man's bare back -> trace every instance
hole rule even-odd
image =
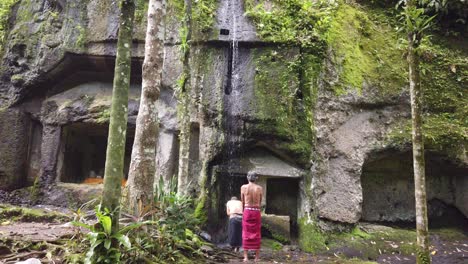
[[[251,207],[260,208],[262,199],[263,191],[262,187],[259,185],[252,182],[249,182],[249,183],[242,186],[241,189],[241,197],[242,203],[244,207]]]

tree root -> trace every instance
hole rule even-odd
[[[29,251],[31,252],[16,253],[5,256],[3,259],[0,259],[6,264],[12,263],[16,263],[19,260],[34,257],[43,258],[46,254],[46,252],[40,251]]]

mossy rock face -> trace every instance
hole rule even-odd
[[[466,95],[466,87],[468,87],[468,51],[466,48],[466,40],[452,39],[445,38],[435,35],[431,40],[426,42],[421,48],[421,64],[422,76],[423,104],[425,111],[423,118],[423,131],[425,143],[425,149],[433,151],[440,152],[466,163],[467,162],[466,151],[468,144],[468,122],[466,117],[468,114],[468,98]],[[395,147],[402,148],[408,147],[411,141],[411,122],[407,119],[402,119],[399,125],[395,125],[388,137],[388,142]]]
[[[312,222],[312,220],[307,218],[302,218],[298,220],[299,242],[300,247],[303,251],[312,253],[324,251],[327,249],[326,242],[326,234],[322,232],[315,222]]]
[[[386,96],[399,93],[406,84],[407,69],[405,61],[402,57],[402,51],[397,48],[398,35],[393,28],[390,27],[385,19],[378,14],[372,13],[375,11],[356,6],[345,4],[341,4],[337,10],[330,27],[326,35],[326,41],[331,49],[331,58],[333,63],[338,70],[339,79],[333,90],[339,95],[346,93],[348,89],[356,89],[359,93],[364,89],[372,89],[379,96]]]
[[[266,229],[270,233],[272,238],[283,244],[289,244],[291,239],[290,228],[290,216],[284,216],[270,215],[262,214],[262,228]]]
[[[57,212],[53,212],[40,209],[25,208],[7,205],[0,205],[0,222],[6,222],[4,221],[15,222],[56,222],[58,223],[70,220],[69,216]]]
[[[202,0],[198,1],[192,1],[192,40],[205,40],[209,38],[213,33],[213,26],[215,21],[216,13],[219,3],[219,1],[215,0]],[[179,32],[180,34],[182,28],[181,21],[185,20],[184,0],[176,0],[174,1],[169,1],[168,4],[167,13],[171,15],[166,17],[166,21],[170,21],[168,24],[170,28],[171,36],[172,40],[179,40],[179,38],[175,37]]]
[[[315,82],[318,72],[317,63],[319,59],[313,54],[301,52],[298,48],[264,48],[252,50],[253,71],[255,71],[253,83],[253,98],[251,102],[252,114],[255,121],[248,128],[248,137],[263,139],[273,138],[272,145],[279,150],[291,155],[300,165],[306,166],[309,161],[314,136],[312,131],[313,123],[313,112],[309,110],[313,108],[317,86]]]

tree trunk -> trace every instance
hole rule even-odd
[[[102,207],[110,210],[113,214],[112,221],[113,219],[112,227],[114,231],[118,226],[119,209],[121,193],[121,182],[123,175],[127,122],[128,98],[128,93],[130,82],[131,56],[132,36],[135,5],[133,0],[122,0],[120,3],[120,25],[117,46],[117,51],[113,85],[113,92],[111,108],[108,140],[104,178],[104,186],[102,198]]]
[[[164,55],[164,28],[165,0],[150,0],[148,10],[148,21],[145,46],[145,56],[142,73],[142,90],[139,111],[136,123],[136,129],[128,180],[126,190],[126,198],[129,211],[134,214],[138,214],[140,209],[138,204],[146,205],[151,203],[153,198],[153,186],[155,173],[156,150],[158,127],[156,103],[159,97],[160,93],[162,78],[162,71]]]
[[[181,84],[178,95],[179,105],[178,114],[180,125],[179,143],[180,141],[179,158],[178,183],[178,194],[187,195],[190,189],[189,174],[189,160],[190,132],[191,132],[189,108],[190,98],[189,84],[191,77],[189,61],[190,53],[190,44],[192,29],[192,0],[185,0],[185,13],[184,21],[185,39],[182,44],[183,48],[183,70]]]
[[[408,38],[409,44],[407,58],[409,66],[409,76],[411,100],[412,120],[412,134],[413,156],[414,179],[415,185],[415,202],[416,216],[417,242],[419,249],[417,256],[417,264],[427,264],[431,262],[429,247],[429,238],[428,227],[427,208],[426,195],[425,172],[424,147],[422,128],[422,111],[420,79],[419,58],[416,50],[419,45],[421,37],[417,32],[408,32]],[[407,2],[407,8],[415,8],[416,4],[415,0],[411,0]]]

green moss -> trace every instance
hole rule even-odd
[[[80,25],[79,24],[76,28],[78,32],[78,36],[76,42],[76,47],[78,47],[80,49],[84,49],[85,45],[87,41],[87,33],[85,28]]]
[[[313,47],[323,47],[323,36],[330,24],[336,5],[326,1],[290,0],[275,0],[271,1],[263,0],[245,0],[246,15],[253,20],[256,26],[258,34],[262,40],[280,43],[286,43],[310,48]]]
[[[63,214],[55,212],[46,211],[46,210],[26,208],[12,206],[6,205],[0,205],[0,222],[6,221],[15,222],[61,222],[69,220],[69,217]]]
[[[143,22],[146,21],[147,17],[148,9],[149,5],[149,1],[147,0],[136,0],[135,3],[136,8],[135,9],[135,23],[137,23],[138,24]]]
[[[436,235],[443,239],[450,241],[454,241],[458,240],[461,241],[466,239],[466,235],[462,232],[464,231],[454,228],[441,228],[439,229],[431,229],[430,232],[432,235]]]
[[[315,96],[317,88],[316,82],[319,71],[321,59],[312,54],[289,48],[279,49],[263,49],[255,49],[253,53],[255,66],[254,99],[252,106],[255,110],[255,114],[258,121],[256,125],[250,129],[251,136],[256,137],[275,135],[278,139],[276,147],[289,153],[298,158],[301,164],[305,164],[309,161],[312,148],[313,138],[312,128],[313,124],[312,108],[315,103]]]
[[[463,154],[468,144],[468,103],[468,98],[466,95],[466,87],[468,87],[468,52],[465,47],[466,41],[459,42],[455,39],[447,39],[436,36],[430,41],[428,41],[421,46],[421,65],[424,114],[423,119],[423,131],[426,149],[444,153],[452,157],[457,157]],[[397,147],[406,147],[410,145],[411,141],[411,120],[405,119],[398,124],[394,126],[388,137],[388,143]]]
[[[277,241],[270,239],[266,238],[262,238],[261,243],[261,247],[263,248],[270,249],[276,251],[278,251],[282,249],[283,247],[283,245]]]
[[[206,223],[208,219],[206,206],[207,200],[207,181],[208,177],[207,170],[208,162],[204,161],[202,165],[202,169],[200,173],[200,191],[198,199],[197,198],[194,214],[195,217],[200,221],[201,225],[207,224]]]
[[[51,22],[56,18],[52,17],[55,16],[54,12],[45,12],[44,15],[40,23],[37,18],[39,12],[35,12],[35,7],[32,1],[19,1],[18,7],[14,23],[14,27],[10,32],[8,39],[8,46],[11,47],[18,45],[25,46],[24,53],[24,57],[28,59],[33,59],[33,55],[37,53],[37,49],[42,45],[42,40],[46,35],[47,31],[51,26]],[[29,26],[33,23],[38,23],[40,24],[34,27]]]
[[[110,118],[110,109],[106,107],[106,108],[101,111],[99,115],[96,119],[96,122],[99,123],[105,123],[109,122]]]
[[[356,6],[345,4],[341,4],[336,14],[326,35],[326,40],[328,44],[332,49],[334,53],[334,62],[339,70],[339,83],[335,88],[336,94],[343,94],[348,88],[352,88],[361,91],[365,82],[373,88],[382,94],[396,93],[400,92],[406,81],[406,68],[404,58],[402,58],[401,53],[397,48],[398,34],[379,16],[369,16],[374,11]]]
[[[205,34],[210,32],[213,26],[219,1],[215,0],[201,0],[197,1],[192,1],[192,8],[193,36],[204,36]],[[168,1],[168,12],[173,14],[177,17],[179,21],[183,19],[184,15],[184,0],[177,0],[173,1]]]
[[[11,76],[11,80],[17,82],[24,80],[23,75],[21,74],[15,74]]]
[[[280,234],[275,232],[268,224],[263,223],[262,226],[262,228],[266,229],[271,235],[271,239],[272,238],[276,241],[282,244],[290,244],[291,241],[287,238]]]
[[[312,253],[316,252],[325,251],[327,248],[326,243],[327,239],[327,235],[320,230],[315,223],[306,218],[302,218],[298,220],[299,242],[300,247],[303,251]]]
[[[6,38],[6,34],[8,30],[8,20],[10,16],[11,11],[11,7],[19,0],[3,0],[1,1],[0,2],[0,55],[3,51],[4,45]]]
[[[375,260],[382,254],[393,254],[411,255],[412,253],[416,253],[417,248],[416,241],[416,232],[413,230],[385,227],[381,227],[375,230],[364,232],[356,228],[348,233],[331,234],[328,239],[328,246],[331,250],[343,247],[353,248],[361,253],[363,259]]]

